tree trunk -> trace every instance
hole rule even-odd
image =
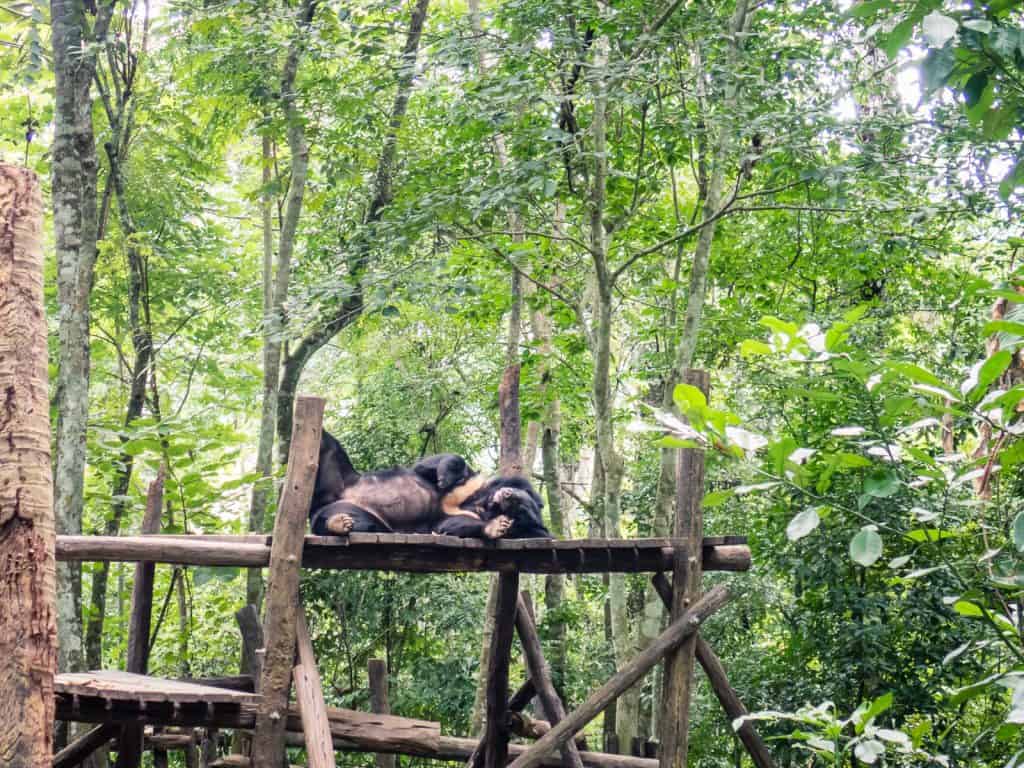
[[[348,261],[349,275],[352,282],[352,292],[319,318],[314,331],[300,341],[293,352],[285,358],[279,388],[277,408],[277,434],[280,464],[285,464],[289,453],[294,401],[303,370],[311,358],[343,329],[355,321],[361,314],[363,308],[362,277],[368,266],[372,245],[372,234],[366,231],[354,245],[355,255]],[[364,223],[368,228],[380,221],[384,211],[393,198],[393,171],[397,155],[398,133],[403,123],[412,89],[420,43],[430,0],[417,0],[411,16],[397,77],[397,87],[389,122],[389,127],[377,165],[371,197]]]
[[[117,198],[119,220],[129,266],[129,323],[134,351],[129,396],[124,421],[125,434],[131,427],[132,423],[142,415],[153,352],[152,334],[148,313],[144,309],[148,302],[147,268],[135,238],[136,230],[127,204],[122,166],[123,156],[113,143],[107,143],[106,149],[110,164],[111,181]],[[106,607],[106,592],[110,563],[101,563],[93,575],[91,587],[91,607],[85,635],[86,664],[89,669],[102,669],[102,644]],[[134,465],[134,456],[123,451],[119,457],[119,466],[112,485],[112,510],[105,526],[105,535],[118,535],[127,505],[125,500],[129,491]],[[121,444],[128,442],[129,436],[122,433]]]
[[[59,533],[80,534],[82,530],[83,497],[90,366],[90,321],[89,304],[97,251],[97,159],[93,133],[91,87],[96,65],[97,42],[105,40],[113,10],[113,3],[101,4],[90,37],[82,3],[71,0],[51,0],[53,64],[55,77],[54,138],[51,150],[53,219],[57,272],[58,306],[58,368],[55,399],[57,412],[54,502],[56,528]],[[77,564],[65,563],[57,569],[57,614],[61,635],[58,664],[62,671],[82,670],[83,664],[81,621],[81,570]]]
[[[272,142],[270,136],[263,133],[261,158],[263,191],[261,198],[263,253],[263,396],[256,464],[256,470],[260,477],[253,486],[249,514],[249,531],[258,533],[264,531],[266,511],[274,488],[273,478],[273,448],[277,411],[277,401],[279,389],[280,341],[271,336],[274,314],[282,308],[275,306],[273,231],[273,200],[270,190],[272,179]],[[250,569],[247,573],[246,604],[260,608],[263,588],[261,569]]]
[[[0,734],[0,754],[9,768],[37,768],[51,763],[55,706],[53,679],[57,664],[55,537],[52,501],[47,356],[47,330],[43,307],[42,203],[38,179],[26,169],[0,165],[0,388],[5,406],[0,414],[0,653],[5,671],[0,677],[0,695],[6,715]]]

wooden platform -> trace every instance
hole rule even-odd
[[[58,696],[88,698],[111,702],[124,701],[147,705],[168,703],[189,704],[252,704],[260,699],[255,693],[117,671],[94,671],[92,672],[58,674],[55,679],[55,691]]]
[[[684,548],[683,540],[667,538],[550,540],[542,539],[485,541],[430,534],[352,534],[346,537],[305,536],[302,566],[309,568],[347,570],[381,570],[419,572],[514,571],[533,573],[655,572],[672,569],[673,553]],[[261,567],[269,563],[271,537],[259,535],[154,535],[125,537],[91,536],[57,536],[57,560],[66,561],[158,562],[185,565]],[[705,537],[703,547],[704,570],[746,571],[752,562],[744,536]]]

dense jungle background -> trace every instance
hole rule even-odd
[[[61,533],[138,532],[148,484],[162,462],[168,467],[164,532],[237,533],[271,528],[296,391],[328,398],[326,423],[363,469],[410,463],[428,452],[460,452],[486,472],[499,468],[498,387],[504,376],[519,376],[523,468],[545,495],[548,524],[559,537],[667,535],[673,514],[675,449],[688,444],[707,448],[706,532],[749,536],[755,569],[726,577],[740,596],[704,630],[781,766],[1024,766],[1024,422],[1024,277],[1020,212],[1024,182],[1024,9],[1015,1],[871,0],[867,2],[490,0],[3,0],[0,4],[0,160],[37,170],[46,190],[56,511]],[[386,659],[395,713],[442,722],[446,734],[480,732],[479,672],[490,578],[306,571],[302,590],[330,704],[367,708],[367,659]],[[571,707],[659,633],[665,618],[648,580],[624,576],[528,578],[548,656]],[[236,674],[240,658],[233,611],[262,597],[260,573],[159,566],[155,588],[160,614],[150,671],[167,676]],[[123,668],[133,566],[89,564],[59,569],[60,668]],[[652,674],[587,731],[591,746],[657,736],[660,675]],[[749,765],[703,680],[694,705],[691,765]],[[711,398],[678,383],[688,367],[711,372]],[[372,756],[347,755],[347,765],[372,765]]]

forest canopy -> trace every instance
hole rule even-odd
[[[166,467],[163,533],[264,533],[272,528],[299,391],[327,399],[326,424],[361,470],[411,464],[428,453],[459,453],[483,471],[522,471],[543,494],[547,527],[559,538],[670,536],[678,449],[702,448],[707,468],[702,506],[707,534],[748,536],[755,567],[747,574],[708,574],[707,584],[729,581],[735,601],[703,630],[780,766],[937,765],[1001,768],[1024,765],[1024,230],[1024,7],[1020,2],[856,1],[299,0],[0,1],[0,162],[30,167],[43,180],[56,521],[59,533],[128,534],[140,531],[148,484]],[[368,709],[367,660],[385,660],[394,713],[443,723],[445,733],[479,735],[484,701],[479,681],[489,577],[308,571],[301,588],[329,705]],[[661,599],[643,575],[525,577],[557,688],[571,708],[653,640],[666,623]],[[159,566],[150,671],[171,678],[238,674],[237,609],[264,597],[259,570]],[[124,669],[133,565],[65,563],[58,570],[60,670]],[[658,739],[662,677],[652,672],[586,730],[591,749]],[[689,755],[693,766],[751,765],[706,683],[698,676]],[[500,410],[507,382],[516,382],[521,433],[507,443]],[[710,395],[686,382],[691,368],[709,372]],[[374,757],[352,753],[345,764],[371,765]]]

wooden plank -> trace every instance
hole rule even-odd
[[[696,546],[703,541],[704,450],[696,448],[688,448],[679,450],[676,470],[676,505],[673,535],[687,542],[686,557],[678,549],[673,561],[672,598],[669,621],[674,621],[684,614],[701,595],[702,565],[702,546]],[[686,768],[696,637],[692,636],[665,659],[660,741],[661,745],[660,768]],[[707,397],[709,393],[710,377],[706,371],[690,369],[684,372],[683,382],[697,388]]]
[[[518,609],[516,613],[516,629],[522,645],[528,673],[538,692],[544,713],[551,726],[557,725],[565,716],[565,708],[553,685],[549,666],[543,654],[541,643],[534,621],[528,593],[524,592],[519,595]],[[563,763],[568,768],[582,768],[582,762],[577,747],[573,740],[569,738],[561,748]]]
[[[536,689],[532,680],[527,679],[516,691],[509,699],[509,708],[510,712],[519,712],[526,708],[530,703],[536,694]]]
[[[266,643],[259,688],[260,696],[252,745],[254,768],[278,768],[283,763],[285,724],[296,641],[298,589],[307,513],[310,505],[317,468],[325,400],[300,395],[296,400],[288,464],[282,495],[276,516],[265,604],[264,632]]]
[[[486,696],[486,719],[483,750],[483,768],[505,768],[508,757],[509,732],[507,727],[508,703],[509,663],[517,610],[519,576],[516,571],[499,575],[495,609],[495,623],[488,662]]]
[[[369,659],[368,664],[368,677],[371,701],[371,710],[378,714],[390,714],[388,683],[388,671],[385,661],[380,659]],[[379,753],[376,756],[376,764],[378,768],[396,768],[395,755]]]
[[[151,562],[136,563],[128,635],[126,668],[128,672],[142,674],[147,673],[148,665],[155,572],[155,564]],[[163,502],[163,494],[166,466],[161,463],[155,480],[149,485],[145,510],[141,528],[142,535],[160,533]],[[143,730],[140,726],[126,726],[122,732],[117,753],[116,768],[138,768],[141,762],[144,743]]]
[[[706,674],[711,686],[731,723],[747,714],[747,710],[731,685],[723,665],[708,643],[698,633],[696,648],[696,657]],[[750,721],[746,721],[735,733],[749,754],[756,768],[775,768],[774,762],[766,745]],[[656,574],[652,579],[654,586],[667,608],[671,603],[672,597],[671,586],[664,574]]]
[[[94,727],[53,756],[53,768],[72,768],[79,765],[97,750],[107,745],[110,740],[121,732],[121,726],[111,723],[105,723]]]
[[[55,689],[58,694],[74,695],[119,701],[140,702],[151,704],[166,702],[191,703],[255,704],[261,698],[254,693],[217,688],[197,683],[154,677],[119,671],[98,671],[79,673],[62,673],[55,677]]]
[[[306,744],[307,759],[309,768],[336,768],[329,721],[319,673],[304,612],[300,605],[297,614],[296,621],[298,662],[293,669],[299,711],[301,716]]]
[[[517,570],[522,573],[654,572],[671,569],[674,550],[682,543],[669,539],[622,540],[609,547],[602,540],[530,541],[518,549],[484,544],[478,541],[448,537],[425,537],[434,541],[397,543],[389,533],[352,541],[344,537],[305,537],[302,567],[344,570],[382,570],[416,572],[460,572]],[[187,565],[260,567],[269,564],[271,547],[263,536],[172,536],[134,537],[58,536],[57,555],[61,561],[151,561]],[[745,571],[751,566],[750,550],[745,544],[703,545],[704,570]]]
[[[724,605],[729,599],[728,591],[724,585],[718,585],[692,606],[690,610],[675,621],[645,649],[625,665],[579,707],[565,718],[542,738],[511,763],[511,768],[532,768],[541,764],[546,756],[570,739],[606,708],[612,702],[651,669],[668,653],[697,631],[704,620]]]

